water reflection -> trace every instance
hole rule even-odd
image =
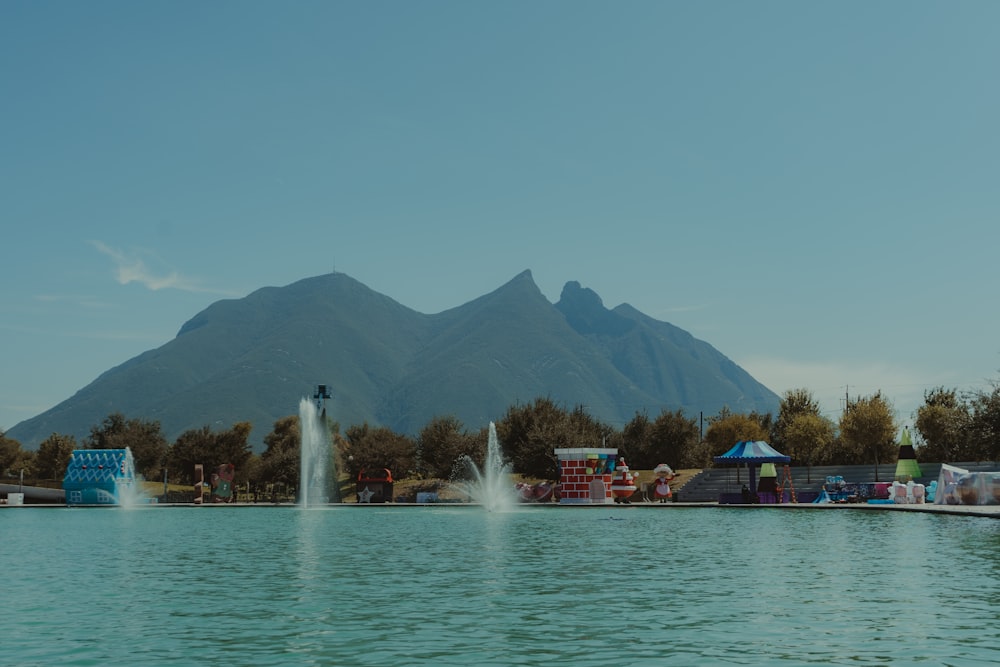
[[[309,664],[604,665],[647,660],[689,664],[864,664],[992,662],[996,657],[1000,524],[994,520],[888,512],[606,508],[527,508],[499,514],[443,505],[434,507],[216,508],[117,510],[7,510],[0,512],[0,565],[5,573],[7,617],[3,629],[5,656],[18,664],[189,664],[195,659],[262,665]],[[100,627],[115,627],[128,643],[93,642]]]

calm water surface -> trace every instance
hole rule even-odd
[[[442,506],[424,508],[335,506],[319,509],[215,507],[120,509],[7,509],[0,511],[0,663],[19,665],[425,665],[720,665],[888,664],[985,665],[1000,662],[1000,520],[897,512],[692,508],[529,508],[491,515],[478,508]]]

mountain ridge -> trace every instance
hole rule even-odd
[[[320,384],[329,385],[334,394],[327,411],[344,427],[365,422],[414,435],[435,416],[454,415],[470,429],[500,418],[509,406],[547,396],[570,407],[581,405],[597,418],[619,427],[643,410],[655,417],[663,409],[713,414],[726,405],[736,411],[776,411],[779,398],[708,343],[671,324],[651,318],[626,303],[608,310],[595,292],[573,280],[566,283],[556,304],[547,301],[528,269],[496,289],[459,306],[426,316],[340,272],[305,278],[282,287],[263,287],[242,298],[216,301],[183,323],[173,340],[113,367],[58,405],[11,428],[6,434],[32,449],[53,432],[83,438],[110,413],[158,421],[168,442],[192,428],[229,426],[239,421],[252,421],[251,443],[257,451],[276,420],[296,412],[299,400]]]

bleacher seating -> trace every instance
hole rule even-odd
[[[790,466],[793,485],[797,494],[815,497],[821,490],[828,476],[842,476],[845,481],[856,483],[892,482],[895,474],[896,461],[879,464],[876,478],[876,467],[872,464],[834,466]],[[739,494],[743,484],[749,484],[746,467],[716,467],[706,469],[685,482],[677,491],[678,502],[717,502],[722,493]],[[937,480],[940,473],[941,463],[928,463],[920,462],[921,476],[913,481],[925,485]],[[1000,470],[1000,462],[959,462],[950,464],[973,471],[989,471]],[[778,481],[782,481],[784,474],[779,466]]]

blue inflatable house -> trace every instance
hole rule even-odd
[[[122,449],[92,449],[74,450],[63,480],[67,506],[94,505],[122,505],[126,500],[134,497],[136,488],[135,467],[133,456],[129,448]]]

